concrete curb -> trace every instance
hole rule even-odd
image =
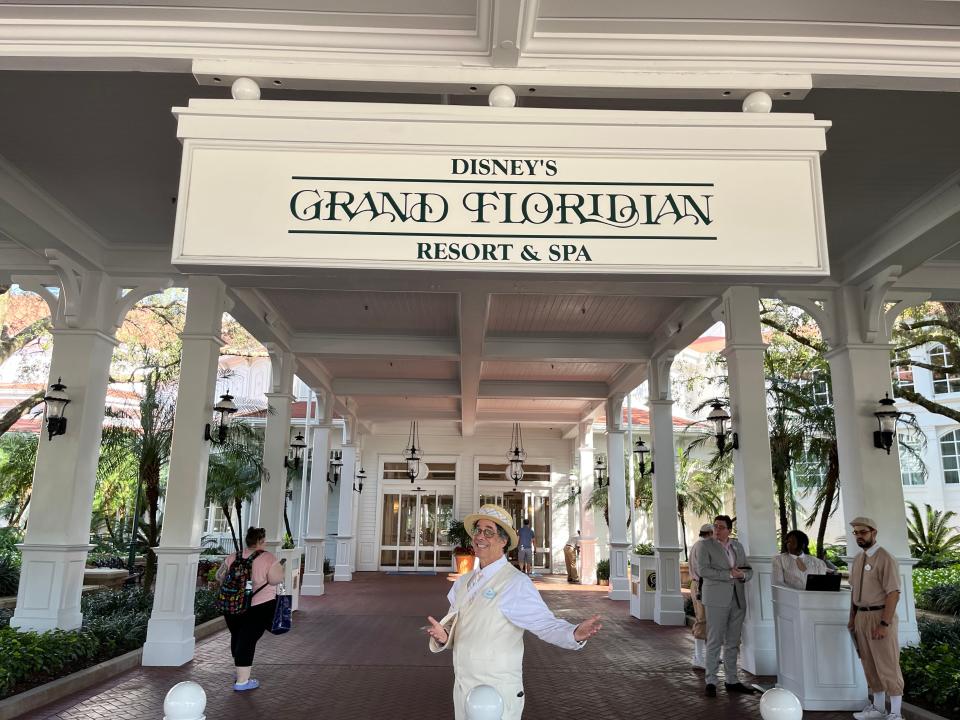
[[[911,720],[947,720],[946,718],[930,711],[903,701],[902,708],[907,717]]]
[[[62,699],[70,694],[86,689],[140,666],[142,647],[129,652],[10,697],[0,701],[0,720],[10,720],[31,711]],[[195,637],[197,641],[204,639],[226,628],[225,620],[222,616],[195,627]]]

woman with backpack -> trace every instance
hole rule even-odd
[[[276,586],[283,580],[284,574],[283,566],[274,555],[264,549],[266,533],[264,528],[249,527],[245,539],[245,548],[240,554],[234,553],[225,559],[216,576],[221,584],[218,600],[231,635],[231,651],[236,667],[235,691],[242,692],[255,689],[260,686],[258,680],[250,678],[256,645],[263,634],[272,624],[276,607]]]

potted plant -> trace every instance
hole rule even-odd
[[[474,555],[471,537],[463,522],[458,520],[453,520],[447,531],[447,536],[450,542],[455,546],[453,552],[457,574],[463,574],[473,569]]]
[[[216,576],[220,566],[219,564],[213,564],[208,569],[206,575],[207,586],[212,590],[219,590],[219,584],[217,581]]]
[[[334,569],[329,559],[324,557],[323,566],[324,580],[327,582],[332,582],[334,574]]]
[[[603,586],[609,585],[610,570],[609,561],[608,559],[603,559],[598,561],[597,560],[596,568],[597,584]]]

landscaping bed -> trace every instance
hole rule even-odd
[[[918,623],[922,640],[919,645],[905,648],[901,651],[900,662],[905,682],[905,700],[951,720],[960,720],[960,620],[945,622],[922,619]]]
[[[0,610],[0,698],[8,697],[142,647],[146,639],[147,625],[153,603],[153,594],[139,587],[121,590],[105,590],[82,597],[83,627],[76,630],[54,630],[41,633],[20,632],[8,626],[13,610]],[[196,623],[200,624],[219,616],[215,592],[204,588],[197,590],[195,600]]]

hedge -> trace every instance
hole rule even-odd
[[[914,568],[912,575],[913,575],[914,594],[918,598],[927,590],[935,586],[953,584],[960,584],[960,564],[956,564],[946,568],[930,569]]]
[[[901,652],[900,661],[905,683],[905,696],[908,701],[913,702],[953,720],[960,720],[960,621],[949,623],[925,620],[919,620],[921,640],[920,645],[904,648]]]
[[[99,663],[138,648],[144,644],[154,595],[141,588],[119,590],[107,590],[83,596],[81,603],[84,619],[82,628],[70,631],[56,630],[42,633],[18,631],[9,627],[10,610],[0,614],[0,692],[0,698],[6,697]],[[197,625],[220,615],[216,603],[216,592],[202,587],[196,591],[194,607]]]

